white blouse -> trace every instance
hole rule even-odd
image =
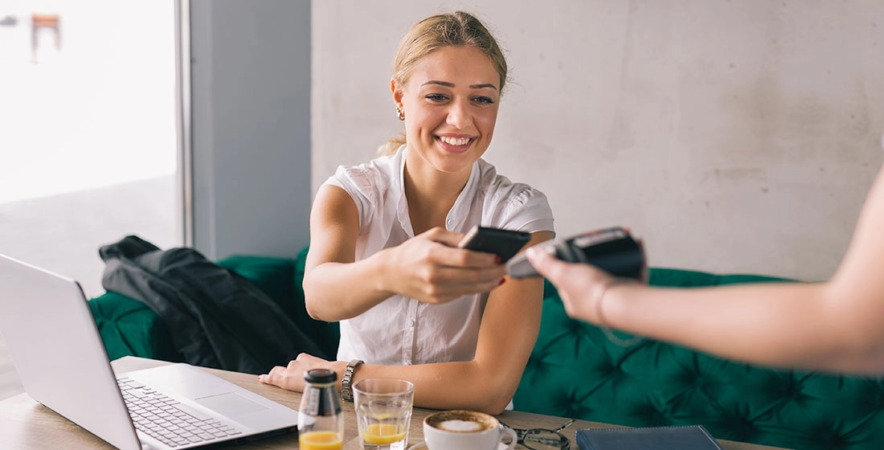
[[[370,364],[407,365],[472,360],[475,354],[480,323],[488,297],[486,293],[469,295],[441,305],[430,305],[399,295],[392,296],[359,316],[340,322],[341,339],[337,359],[344,361],[360,359]],[[353,167],[340,167],[326,183],[344,189],[354,200],[359,213],[360,231],[356,245],[356,261],[362,260],[381,250],[399,245],[414,236],[404,192],[403,173],[406,153],[403,145],[395,154],[375,159],[368,163]],[[472,166],[470,178],[446,217],[446,228],[450,231],[464,233],[475,225],[532,232],[553,231],[553,216],[545,195],[525,184],[515,183],[496,173],[494,166],[480,159]]]

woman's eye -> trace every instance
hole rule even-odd
[[[444,101],[448,98],[444,95],[440,94],[430,94],[426,96],[427,99],[434,102],[439,102]]]
[[[485,105],[492,104],[495,102],[490,97],[486,97],[482,96],[480,97],[475,97],[473,101],[480,104]]]

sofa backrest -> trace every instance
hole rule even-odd
[[[659,341],[645,340],[627,348],[611,342],[599,328],[567,317],[555,287],[546,283],[542,321],[539,336],[514,399],[514,409],[627,426],[654,426],[703,424],[715,438],[800,449],[884,449],[884,385],[880,378],[840,376],[820,373],[773,369],[726,360]],[[776,278],[747,275],[721,275],[670,269],[652,269],[650,283],[659,286],[706,286],[733,283],[783,281]]]

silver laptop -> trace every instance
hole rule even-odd
[[[25,390],[35,400],[113,445],[124,450],[187,448],[296,430],[298,412],[187,364],[175,364],[118,375],[114,374],[82,289],[77,282],[7,257],[0,254],[0,327]]]

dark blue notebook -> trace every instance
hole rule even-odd
[[[655,427],[623,428],[601,429],[581,429],[576,432],[576,442],[581,450],[723,450],[702,425],[695,425],[691,426]]]

